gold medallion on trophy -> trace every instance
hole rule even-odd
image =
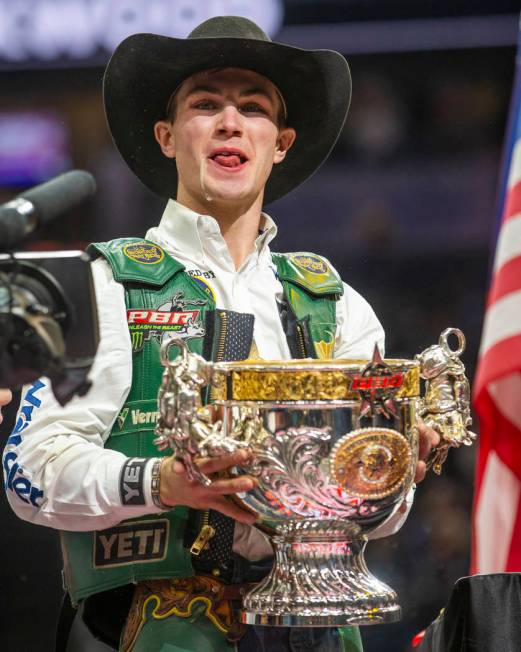
[[[406,439],[399,432],[386,428],[364,428],[353,431],[341,438],[334,446],[331,457],[331,472],[334,479],[346,492],[357,497],[367,499],[379,499],[392,494],[404,483],[410,471],[411,465],[411,449]]]

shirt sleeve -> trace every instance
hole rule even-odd
[[[15,427],[6,444],[3,459],[6,494],[12,508],[21,519],[55,528],[74,531],[86,531],[110,527],[124,519],[157,512],[151,496],[151,468],[154,457],[146,460],[129,459],[123,453],[104,448],[104,444],[129,392],[132,375],[132,357],[130,339],[125,317],[124,287],[113,279],[110,267],[104,259],[98,259],[91,266],[97,300],[100,336],[100,342],[89,377],[93,385],[84,397],[73,397],[63,408],[54,397],[49,380],[44,377],[24,388]]]
[[[370,304],[356,291],[344,282],[344,294],[337,304],[337,325],[334,354],[334,358],[357,359],[370,359],[373,355],[375,344],[379,347],[381,355],[384,356],[385,342],[385,336],[383,328]]]
[[[373,355],[375,344],[378,345],[381,355],[385,355],[385,334],[382,326],[370,304],[357,292],[344,282],[344,294],[337,304],[337,328],[334,354],[334,358],[355,359],[371,359]],[[393,513],[386,521],[369,535],[370,539],[381,538],[395,533],[400,529],[407,518],[414,499],[414,488],[411,488],[402,503],[397,504]]]

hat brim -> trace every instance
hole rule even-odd
[[[188,77],[203,70],[230,67],[250,69],[265,76],[275,84],[284,98],[287,108],[289,125],[296,130],[296,140],[283,162],[274,166],[266,185],[264,202],[269,203],[287,194],[315,172],[328,156],[338,137],[346,118],[351,96],[351,78],[346,60],[337,52],[326,50],[307,50],[263,40],[229,37],[180,39],[151,34],[136,34],[127,38],[117,47],[105,71],[103,88],[106,117],[115,145],[130,168],[145,185],[160,196],[175,197],[177,189],[177,171],[171,160],[164,156],[153,134],[154,123],[164,118],[168,101],[174,89]]]

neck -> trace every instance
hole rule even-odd
[[[240,267],[249,254],[253,251],[255,241],[257,237],[261,222],[261,211],[263,196],[262,192],[252,204],[233,205],[217,200],[198,202],[190,198],[178,195],[177,201],[197,213],[212,216],[218,223],[236,269]]]

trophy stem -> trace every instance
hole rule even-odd
[[[363,556],[366,540],[338,537],[281,535],[272,537],[275,553],[275,561],[273,569],[267,578],[244,596],[241,622],[252,625],[289,626],[345,626],[389,623],[400,619],[401,612],[396,593],[369,573]]]

